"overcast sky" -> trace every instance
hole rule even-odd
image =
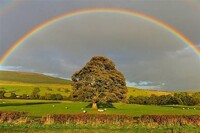
[[[200,90],[200,59],[191,48],[173,34],[161,27],[148,21],[129,15],[125,15],[118,13],[101,13],[93,12],[64,19],[48,26],[31,36],[18,47],[0,67],[1,70],[11,70],[37,72],[43,73],[54,76],[66,78],[70,78],[74,71],[81,69],[92,56],[100,55],[108,57],[115,63],[117,68],[125,75],[128,85],[149,89],[188,91],[193,90],[197,91]],[[167,24],[173,27],[189,39],[200,49],[200,2],[196,0],[108,0],[0,0],[0,57],[2,57],[11,46],[32,29],[42,23],[62,14],[82,9],[97,8],[105,8],[126,9],[142,13],[146,15],[162,21]]]

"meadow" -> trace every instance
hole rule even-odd
[[[40,88],[40,93],[38,94],[43,95],[46,93],[57,94],[62,94],[64,96],[69,96],[71,89],[71,85],[55,84],[40,83],[34,84],[36,83],[28,83],[18,82],[4,81],[0,81],[0,90],[4,90],[8,93],[14,92],[17,95],[21,95],[25,94],[30,95],[32,92],[34,88]]]
[[[93,110],[90,108],[86,108],[86,106],[90,103],[84,102],[80,102],[62,101],[42,100],[19,100],[5,99],[0,101],[0,110],[8,111],[12,111],[29,112],[28,116],[36,117],[40,117],[49,114],[78,114],[83,113],[83,110],[85,110],[90,114],[124,114],[136,116],[140,116],[144,114],[165,114],[174,115],[172,114],[179,115],[196,115],[200,114],[200,106],[183,106],[177,105],[165,106],[145,105],[131,104],[119,103],[115,103],[113,104],[115,108],[107,108],[107,110],[103,112],[98,112],[97,110]]]
[[[58,101],[46,100],[28,100],[8,99],[0,100],[0,101],[0,111],[7,112],[7,111],[28,112],[28,123],[17,124],[3,123],[0,124],[0,132],[34,132],[57,132],[57,131],[65,133],[68,132],[82,132],[83,130],[86,132],[99,132],[101,129],[101,132],[113,131],[118,132],[150,132],[148,131],[155,132],[176,132],[194,132],[199,130],[199,126],[195,126],[190,124],[181,126],[178,123],[176,126],[162,125],[158,125],[151,121],[144,124],[140,123],[136,124],[139,119],[146,114],[148,115],[154,115],[165,118],[166,115],[175,115],[181,116],[181,118],[188,117],[190,121],[191,115],[200,115],[200,106],[186,106],[174,105],[166,106],[144,105],[131,104],[119,103],[113,103],[115,108],[106,108],[106,111],[100,112],[85,107],[90,103],[84,102]],[[107,115],[103,121],[107,119],[115,122],[119,121],[118,118],[113,121],[111,120],[116,117],[122,115],[128,115],[124,117],[126,118],[128,116],[133,117],[135,122],[130,125],[100,124],[96,123],[96,125],[90,124],[77,124],[73,123],[65,124],[53,123],[57,121],[55,121],[51,124],[47,124],[48,122],[48,116],[53,116],[52,119],[56,119],[60,121],[65,120],[62,116],[68,116],[73,115],[68,120],[80,119],[88,122],[92,122],[94,118],[86,119],[92,115],[97,115],[96,118],[102,118],[103,115]],[[185,122],[185,120],[178,119],[180,118],[175,118],[174,122],[175,121]],[[39,123],[46,117],[47,117],[45,120],[47,123],[43,124]],[[82,110],[86,110],[87,112],[85,115]],[[23,122],[23,118],[19,118],[19,120]],[[148,117],[145,121],[149,121]],[[122,123],[126,120],[122,119]],[[80,120],[77,121],[80,122]]]
[[[86,107],[91,103],[87,102],[74,102],[66,100],[42,100],[20,99],[9,99],[10,94],[14,93],[17,95],[21,95],[25,94],[30,96],[33,91],[35,87],[40,89],[39,94],[40,96],[44,96],[46,94],[60,94],[66,98],[69,97],[72,90],[69,80],[65,80],[51,77],[39,74],[32,73],[10,72],[0,72],[0,91],[6,91],[5,95],[8,99],[0,99],[0,112],[4,112],[4,113],[12,111],[21,112],[28,112],[28,119],[35,121],[35,123],[29,124],[15,125],[3,123],[0,124],[0,131],[7,131],[19,128],[20,132],[25,130],[26,131],[30,129],[45,129],[41,132],[49,132],[49,129],[86,129],[86,133],[90,129],[121,129],[128,129],[138,131],[136,130],[148,131],[150,128],[154,130],[152,126],[150,127],[139,125],[134,125],[126,127],[121,127],[119,126],[115,127],[111,125],[98,125],[95,127],[92,125],[78,125],[74,124],[62,125],[61,124],[45,125],[37,124],[45,116],[58,115],[58,117],[65,115],[75,115],[72,117],[77,118],[78,115],[84,115],[83,111],[86,111],[88,116],[93,115],[98,115],[98,117],[102,115],[109,115],[113,116],[124,115],[136,117],[138,119],[144,115],[158,115],[162,116],[169,115],[187,115],[190,119],[190,115],[200,115],[200,105],[193,106],[173,105],[165,105],[161,106],[155,105],[143,105],[135,104],[117,103],[113,103],[114,108],[101,108],[106,111],[101,112]],[[135,96],[150,96],[153,94],[158,96],[163,95],[174,94],[174,92],[169,92],[153,90],[144,90],[132,87],[128,87],[127,99],[130,95]],[[179,130],[180,126],[178,127],[159,126],[158,131],[163,130],[168,131],[175,130],[173,129]],[[196,130],[199,128],[192,126],[181,126],[181,130]],[[63,132],[68,132],[67,130]],[[189,93],[192,94],[192,92]]]
[[[24,72],[4,71],[0,71],[0,91],[3,90],[4,90],[9,93],[13,92],[18,95],[26,94],[30,95],[32,93],[33,89],[37,87],[40,88],[40,92],[39,93],[40,95],[44,95],[46,93],[57,94],[55,93],[61,94],[64,96],[69,96],[71,89],[71,81],[69,80],[52,77],[45,75],[37,73]],[[153,94],[158,95],[164,95],[173,94],[173,92],[169,92],[153,90],[146,90],[140,89],[133,87],[128,87],[128,90],[127,97],[131,96],[129,95],[136,96],[149,96]],[[68,90],[70,91],[65,91]]]
[[[26,94],[30,95],[32,92],[34,88],[40,88],[39,96],[40,95],[45,95],[46,93],[57,94],[62,94],[62,95],[67,97],[69,96],[72,89],[70,84],[56,84],[38,83],[26,83],[22,82],[4,81],[0,80],[0,90],[4,90],[8,93],[14,92],[17,95],[21,95]],[[129,95],[136,96],[149,96],[153,94],[158,95],[164,95],[173,94],[173,92],[169,92],[153,90],[145,90],[132,87],[128,87],[128,90],[127,97],[131,96]]]

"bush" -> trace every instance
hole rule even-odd
[[[36,87],[37,88],[34,88],[30,96],[31,99],[39,99],[40,95],[39,96],[40,88]]]
[[[60,94],[54,94],[46,93],[44,97],[44,99],[49,100],[63,100],[63,96]]]
[[[55,101],[56,100],[63,100],[63,96],[60,94],[56,94],[55,98],[56,97]]]
[[[24,123],[27,121],[27,113],[25,112],[16,112],[4,111],[0,111],[0,123],[11,123],[15,124]]]
[[[24,94],[20,97],[23,99],[29,99],[29,95],[28,94]]]
[[[174,96],[170,95],[160,95],[162,96],[151,95],[150,97],[144,96],[139,96],[133,97],[135,96],[130,96],[128,99],[128,103],[131,104],[143,104],[147,105],[145,104],[152,105],[150,104],[157,105],[170,105],[175,104],[191,106],[196,105],[199,103],[200,103],[198,99],[195,97],[191,96],[186,93],[175,93]]]
[[[188,93],[184,92],[180,93],[175,93],[174,96],[175,100],[176,99],[178,104],[182,105],[186,105],[191,106],[198,104],[199,101],[195,98],[191,97],[193,96],[188,95]]]
[[[185,126],[183,125],[188,126],[186,125],[200,126],[200,116],[198,115],[142,115],[140,119],[139,123],[143,123],[145,125],[154,125],[171,126]]]
[[[92,124],[93,126],[96,125],[104,124],[115,125],[124,125],[129,124],[136,123],[136,121],[134,117],[133,116],[123,115],[116,115],[98,114],[99,115],[95,114],[55,114],[51,115],[48,115],[42,118],[43,125],[44,124],[78,124]]]
[[[64,93],[69,93],[71,91],[68,89],[63,90],[66,92]]]
[[[5,98],[4,94],[7,92],[3,90],[0,90],[0,99],[1,99]]]
[[[114,125],[125,126],[123,125],[130,126],[136,124],[142,126],[150,126],[154,127],[165,126],[185,126],[200,126],[200,116],[198,115],[142,115],[140,118],[131,116],[129,115],[122,115],[100,114],[51,114],[53,115],[48,115],[43,117],[42,119],[42,123],[45,124],[75,124],[73,125],[85,124],[94,126],[99,125]]]
[[[52,89],[51,88],[47,88],[48,91],[52,91]]]
[[[13,92],[12,91],[9,98],[11,99],[15,99],[17,95]]]

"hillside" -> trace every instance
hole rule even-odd
[[[133,87],[128,87],[128,92],[127,97],[132,96],[130,95],[135,96],[145,96],[158,95],[156,96],[165,95],[173,95],[174,93],[175,92],[165,91],[152,90],[140,89]]]
[[[26,83],[35,83],[52,84],[68,84],[66,85],[70,84],[71,81],[69,80],[62,79],[49,76],[43,74],[27,72],[23,72],[9,71],[0,71],[0,80],[3,81],[21,82]]]
[[[33,88],[38,87],[41,89],[41,92],[40,92],[42,95],[46,93],[59,93],[64,95],[67,96],[69,95],[69,92],[65,93],[65,91],[66,89],[70,91],[71,91],[71,87],[70,85],[71,81],[69,80],[62,79],[49,76],[41,74],[28,72],[24,72],[8,71],[0,71],[0,90],[3,89],[7,91],[8,92],[16,92],[16,94],[20,95],[25,93],[29,94],[32,92]],[[164,95],[173,94],[173,92],[169,92],[152,90],[139,89],[134,87],[128,87],[128,92],[127,97],[131,96],[129,95],[138,96],[149,96],[153,94],[158,95]]]

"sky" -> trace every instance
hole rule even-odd
[[[193,49],[183,42],[176,36],[160,26],[143,19],[130,15],[121,14],[116,12],[112,13],[108,12],[92,12],[87,14],[77,15],[71,17],[67,17],[55,23],[49,25],[30,36],[18,46],[0,66],[0,70],[6,70],[23,71],[44,73],[48,75],[70,79],[71,75],[76,71],[81,69],[93,56],[105,56],[111,59],[115,64],[117,69],[123,73],[126,79],[128,86],[135,86],[141,88],[168,91],[174,90],[179,91],[200,91],[200,59]],[[189,39],[194,44],[200,49],[200,1],[196,0],[120,0],[29,0],[0,0],[0,58],[7,52],[9,48],[25,35],[40,24],[63,14],[79,10],[97,8],[108,8],[123,9],[141,13],[161,21],[169,25]]]

